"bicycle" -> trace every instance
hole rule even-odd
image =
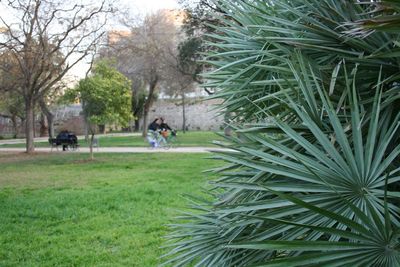
[[[149,148],[152,149],[162,148],[167,150],[173,147],[173,145],[177,140],[176,135],[176,131],[171,131],[171,134],[170,134],[166,136],[164,132],[164,134],[159,132],[154,131],[150,131],[147,138],[149,142],[150,146]]]
[[[170,134],[166,137],[166,143],[168,144],[169,148],[171,148],[175,146],[176,146],[177,142],[177,132],[176,130],[172,130]]]

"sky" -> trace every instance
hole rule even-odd
[[[161,9],[176,9],[180,8],[179,3],[178,5],[178,0],[115,0],[114,4],[123,12],[128,11],[128,13],[131,18],[137,18],[139,22],[146,14],[150,14],[155,12]],[[126,28],[120,25],[117,16],[114,20],[110,20],[107,28],[110,29],[125,30]],[[84,1],[86,0],[81,0]]]
[[[144,13],[153,12],[159,9],[169,9],[178,8],[178,5],[177,0],[119,0],[122,4],[127,6],[134,10],[138,10],[140,13]]]
[[[147,14],[153,13],[160,9],[174,9],[179,8],[177,0],[115,0],[114,3],[122,10],[129,10],[132,15],[137,15],[141,17]],[[67,75],[71,77],[76,77],[80,78],[84,76],[89,65],[84,62],[79,62]],[[12,21],[13,17],[5,11],[2,5],[0,3],[0,16],[4,18],[7,21]],[[110,29],[114,28],[118,29],[119,28],[116,24],[119,22],[111,22],[107,28]],[[85,0],[81,0],[84,5]]]

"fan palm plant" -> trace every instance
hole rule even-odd
[[[180,266],[193,263],[197,266],[343,266],[397,266],[400,260],[399,237],[400,216],[398,187],[400,179],[398,132],[400,121],[398,102],[400,97],[398,52],[395,43],[399,37],[396,33],[375,32],[362,39],[344,34],[350,27],[349,22],[369,18],[370,14],[362,5],[348,1],[320,0],[280,0],[275,1],[247,0],[238,2],[225,0],[217,3],[226,13],[220,19],[224,26],[219,26],[211,37],[214,48],[206,60],[216,68],[206,76],[218,92],[217,97],[224,99],[223,109],[236,114],[236,135],[220,144],[236,151],[214,154],[214,158],[225,161],[228,165],[215,170],[220,176],[209,191],[215,201],[193,200],[192,211],[184,213],[181,218],[184,222],[174,225],[175,231],[170,235],[172,248],[165,263]]]
[[[400,2],[396,0],[382,0],[380,1],[366,1],[359,3],[371,7],[370,15],[371,13],[373,17],[349,23],[355,27],[347,33],[361,36],[366,36],[373,32],[377,31],[390,32],[400,32]]]

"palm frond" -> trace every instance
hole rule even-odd
[[[214,171],[220,176],[212,185],[210,192],[214,202],[192,202],[192,212],[186,212],[173,227],[174,231],[170,236],[171,253],[167,257],[166,264],[177,266],[315,266],[396,266],[399,260],[400,193],[400,171],[399,54],[392,42],[400,37],[394,33],[374,32],[364,38],[342,34],[353,27],[348,22],[371,18],[367,7],[350,1],[323,0],[233,1],[215,1],[225,13],[209,44],[215,48],[206,59],[215,69],[204,75],[217,92],[215,96],[224,100],[222,108],[234,115],[236,136],[227,137],[227,142],[220,145],[235,150],[213,154],[215,159],[224,161],[227,165]]]

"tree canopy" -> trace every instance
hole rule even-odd
[[[130,106],[131,101],[130,81],[122,74],[104,62],[99,62],[94,66],[92,75],[80,81],[78,85],[70,94],[73,93],[80,99],[83,104],[83,112],[92,124],[100,125],[99,124],[115,123],[126,126],[131,118]]]
[[[93,158],[93,139],[98,125],[115,124],[126,126],[132,117],[131,112],[131,82],[123,75],[104,61],[100,61],[93,66],[92,75],[84,79],[80,80],[78,86],[66,93],[65,98],[70,101],[77,98],[81,101],[84,115],[89,123],[89,130],[91,134],[90,148],[91,158]]]
[[[34,108],[66,74],[73,67],[89,55],[93,53],[97,44],[104,33],[103,29],[108,13],[112,12],[112,8],[104,1],[100,2],[88,1],[83,6],[80,1],[42,0],[25,0],[15,1],[0,1],[0,4],[5,11],[13,14],[12,19],[0,13],[0,19],[3,25],[0,42],[0,53],[9,55],[16,64],[10,69],[0,65],[3,72],[15,71],[19,74],[20,85],[15,90],[24,98],[26,125],[25,129],[26,141],[26,149],[28,153],[34,151]]]

